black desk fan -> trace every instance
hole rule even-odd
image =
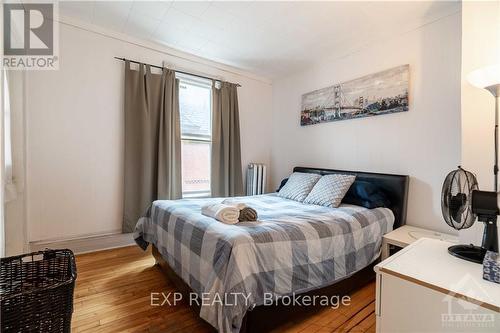
[[[493,192],[479,191],[476,177],[470,172],[463,169],[459,166],[457,170],[450,172],[445,179],[442,190],[441,205],[443,216],[447,224],[457,230],[465,229],[471,227],[477,219],[485,224],[482,243],[481,247],[470,245],[454,245],[448,248],[448,252],[453,255],[462,259],[478,263],[482,263],[487,250],[498,252],[497,219],[499,212],[497,205],[497,193]]]
[[[488,90],[495,98],[494,159],[494,192],[484,191],[479,191],[476,176],[460,167],[447,175],[443,185],[441,201],[442,213],[447,224],[458,230],[465,229],[471,227],[477,219],[485,224],[481,247],[470,245],[455,245],[448,248],[449,253],[460,258],[482,264],[486,251],[493,251],[498,253],[497,217],[499,213],[500,196],[498,192],[498,136],[500,93],[500,65],[495,65],[477,70],[469,74],[468,81],[474,86]]]

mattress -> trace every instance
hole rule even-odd
[[[337,208],[310,205],[278,197],[275,193],[255,196],[235,198],[258,210],[259,221],[227,225],[200,214],[203,204],[221,202],[224,198],[168,200],[154,202],[145,217],[139,220],[134,235],[136,242],[144,249],[150,244],[154,244],[171,267],[191,288],[195,293],[209,299],[201,304],[200,316],[221,332],[239,332],[246,311],[257,305],[263,304],[270,296],[277,297],[300,293],[326,286],[348,277],[367,266],[379,257],[383,233],[391,231],[395,219],[392,211],[386,208],[369,209],[357,206],[344,204]]]

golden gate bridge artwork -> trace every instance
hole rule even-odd
[[[360,78],[307,93],[302,96],[301,125],[303,126],[327,122],[359,118],[392,113],[408,111],[408,97],[409,65],[401,66],[366,76]]]

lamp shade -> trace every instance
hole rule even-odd
[[[473,85],[479,88],[483,88],[489,90],[494,96],[498,96],[500,89],[500,65],[494,65],[478,69],[472,72],[467,76],[467,80]]]

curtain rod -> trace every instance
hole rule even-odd
[[[173,70],[177,73],[194,76],[197,77],[205,79],[219,81],[223,81],[218,79],[210,77],[192,73],[186,72],[185,71]],[[114,57],[115,59],[123,61],[127,61],[127,60],[132,63],[148,65],[155,68],[162,69],[166,67],[164,67],[150,64],[148,64],[137,61],[124,58],[116,57]],[[237,87],[241,87],[242,86],[238,83],[234,83]]]

